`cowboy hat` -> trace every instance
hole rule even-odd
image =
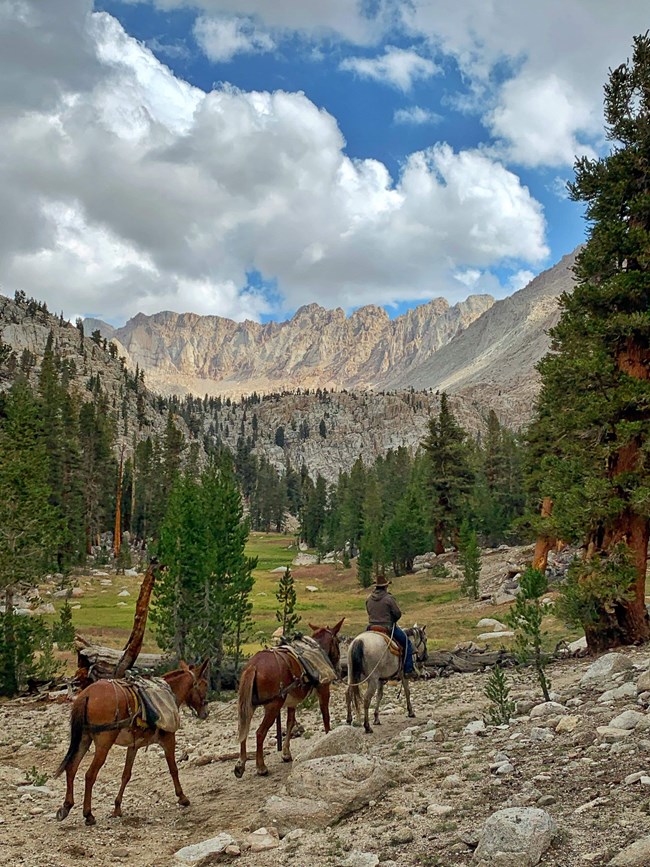
[[[376,587],[386,587],[393,583],[384,576],[378,576],[374,582]]]

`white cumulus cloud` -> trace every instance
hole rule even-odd
[[[165,308],[256,320],[270,308],[266,296],[249,285],[249,274],[256,271],[276,284],[282,312],[312,300],[348,308],[367,302],[388,303],[443,294],[462,298],[462,286],[452,275],[464,269],[489,269],[506,260],[518,268],[540,262],[547,256],[543,211],[517,176],[498,161],[477,150],[457,152],[444,143],[410,156],[396,177],[378,160],[349,158],[337,120],[299,92],[243,92],[228,86],[207,93],[178,78],[109,14],[93,12],[91,0],[61,0],[54,6],[36,0],[0,2],[0,83],[0,125],[3,154],[0,163],[0,266],[5,290],[22,289],[64,312],[92,311],[112,320]]]
[[[413,50],[403,49],[388,45],[383,55],[372,58],[358,57],[345,58],[340,65],[340,69],[355,72],[358,76],[388,84],[404,91],[408,91],[415,81],[429,78],[438,72],[438,68],[430,59],[423,57]]]
[[[201,16],[195,22],[193,30],[197,42],[207,57],[216,62],[228,62],[239,54],[263,53],[272,51],[276,46],[270,34],[255,27],[254,23],[249,19],[238,17],[209,17]]]
[[[442,120],[442,116],[431,110],[418,106],[411,106],[411,107],[395,110],[393,118],[394,122],[400,124],[408,124],[418,126],[436,124]]]

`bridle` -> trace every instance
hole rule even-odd
[[[188,670],[192,677],[192,686],[187,696],[186,703],[190,709],[192,715],[198,718],[201,711],[203,711],[207,704],[207,690],[205,697],[201,697],[199,683],[195,673],[190,667]],[[197,703],[201,703],[198,712],[195,708],[189,701],[190,697],[198,699]]]
[[[414,648],[418,662],[424,662],[428,657],[428,649],[424,631],[421,627],[415,626],[408,630],[414,639]]]

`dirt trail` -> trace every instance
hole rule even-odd
[[[210,718],[203,723],[185,713],[177,741],[177,755],[182,785],[192,804],[188,809],[178,808],[162,752],[158,746],[139,751],[132,778],[124,796],[122,820],[109,818],[121,776],[126,750],[114,746],[95,784],[93,809],[99,824],[87,829],[82,818],[83,777],[91,758],[86,756],[75,781],[75,805],[68,818],[59,824],[53,816],[64,797],[65,778],[53,779],[53,772],[67,749],[70,704],[19,701],[0,704],[0,789],[0,865],[23,864],[33,867],[76,867],[91,857],[93,867],[108,867],[126,861],[146,867],[167,867],[177,849],[226,831],[237,837],[249,826],[261,803],[281,789],[292,766],[282,762],[273,742],[267,739],[269,776],[261,779],[255,775],[254,760],[249,762],[243,779],[237,780],[233,773],[234,760],[197,765],[202,757],[236,752],[236,705],[212,704]],[[318,708],[298,712],[307,734],[293,741],[293,755],[298,755],[322,729]],[[44,785],[52,794],[28,793],[20,785],[32,767],[49,777]],[[388,738],[411,722],[401,713],[394,718],[386,715],[384,724],[372,738]],[[344,721],[343,688],[336,689],[333,700],[333,726]],[[261,719],[259,710],[254,719],[254,728]],[[254,739],[249,740],[249,749],[254,751]]]

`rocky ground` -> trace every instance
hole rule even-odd
[[[131,863],[149,867],[234,860],[244,867],[282,865],[289,867],[373,867],[377,865],[520,865],[539,863],[548,867],[650,864],[650,846],[638,855],[621,855],[627,846],[650,834],[650,713],[650,650],[631,648],[602,659],[595,674],[588,659],[558,661],[551,668],[553,703],[544,706],[529,672],[510,674],[518,714],[508,727],[486,727],[480,722],[486,703],[483,693],[486,675],[455,675],[447,679],[414,682],[412,688],[416,719],[407,719],[395,687],[387,687],[382,724],[371,735],[343,726],[324,738],[315,707],[298,713],[306,733],[293,743],[294,764],[284,764],[269,742],[269,778],[257,778],[250,763],[242,780],[233,777],[233,761],[216,758],[236,750],[235,704],[214,703],[206,723],[185,715],[178,740],[181,780],[193,804],[184,810],[177,806],[161,752],[155,747],[138,755],[133,778],[125,794],[123,819],[109,819],[126,751],[114,747],[95,787],[96,827],[85,827],[78,804],[62,824],[53,818],[64,792],[64,780],[50,777],[67,748],[68,703],[25,700],[0,704],[0,864],[36,867],[71,867],[88,861],[95,867]],[[549,830],[538,854],[535,839],[525,840],[518,855],[494,855],[484,840],[475,854],[485,821],[502,808],[518,807],[524,820],[546,816]],[[192,853],[176,856],[178,849],[221,835],[223,854],[192,861]],[[344,721],[344,693],[341,687],[334,690],[333,721],[337,727]],[[35,773],[50,774],[44,785],[24,785]],[[263,826],[268,833],[252,834]]]

